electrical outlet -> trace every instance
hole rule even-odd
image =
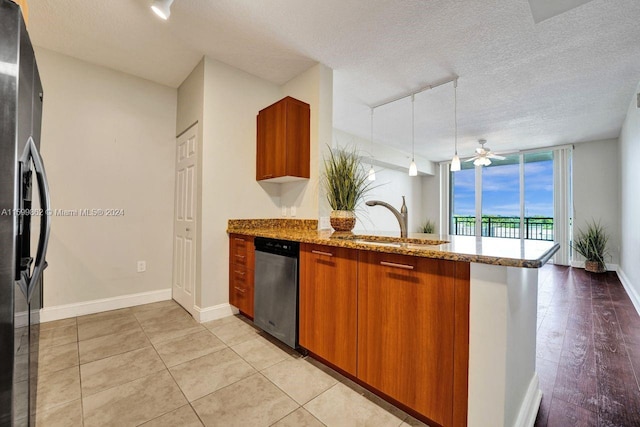
[[[290,209],[290,213],[291,217],[295,217],[296,215],[296,206],[291,206]]]
[[[147,271],[146,270],[146,261],[138,261],[137,264],[137,271],[138,273]]]
[[[287,216],[287,208],[286,206],[282,206],[282,216],[285,217]]]
[[[331,228],[330,221],[329,217],[323,216],[324,217],[320,217],[320,229],[329,229]]]

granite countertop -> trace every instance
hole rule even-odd
[[[257,237],[262,237],[339,247],[458,261],[515,267],[538,268],[545,264],[559,248],[559,244],[553,242],[515,239],[465,236],[443,236],[419,233],[409,233],[408,239],[399,239],[399,232],[381,232],[361,234],[357,233],[339,233],[332,230],[317,230],[317,220],[269,219],[259,220],[229,220],[227,232]]]

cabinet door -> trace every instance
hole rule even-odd
[[[454,286],[455,262],[373,252],[362,251],[360,255],[358,283],[358,360],[357,377],[391,397],[423,414],[439,424],[451,426],[453,407],[454,350]]]
[[[256,169],[256,180],[261,180],[279,177],[285,175],[286,147],[286,138],[285,134],[286,120],[286,111],[284,103],[277,103],[260,111],[257,117],[257,136]]]
[[[286,175],[306,178],[310,178],[310,110],[309,105],[300,101],[288,97],[286,111]]]
[[[341,369],[353,375],[356,375],[357,319],[357,251],[349,249],[317,245],[301,244],[300,276],[299,341],[300,345]]]

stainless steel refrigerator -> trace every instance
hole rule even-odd
[[[39,311],[42,307],[42,272],[47,264],[45,259],[50,227],[50,208],[48,186],[42,160],[39,154],[43,92],[32,46],[19,7],[10,0],[0,0],[0,426],[14,426],[33,425],[36,405]]]

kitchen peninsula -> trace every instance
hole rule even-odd
[[[231,264],[237,247],[246,248],[255,236],[300,242],[300,345],[316,357],[424,419],[445,426],[533,426],[541,397],[535,366],[538,269],[560,248],[556,243],[526,240],[409,234],[407,239],[394,238],[390,233],[370,235],[340,234],[327,230],[316,230],[316,220],[229,220]],[[230,303],[237,306],[232,293],[236,277],[230,267]],[[241,256],[251,260],[252,254]]]

